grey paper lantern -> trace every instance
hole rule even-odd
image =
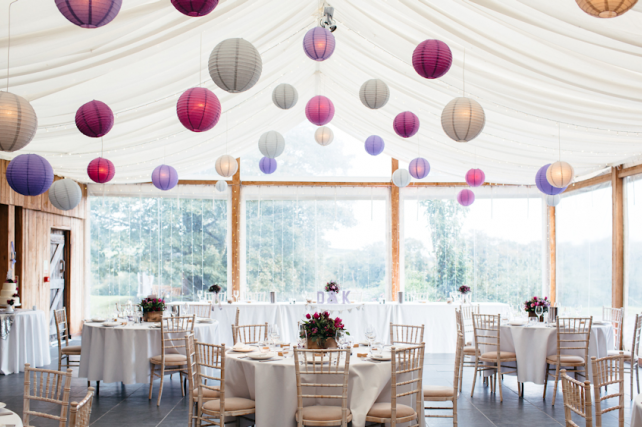
[[[554,207],[558,205],[559,204],[561,200],[561,196],[559,195],[547,195],[546,198],[546,202],[548,206],[550,206]]]
[[[271,158],[275,158],[281,155],[284,151],[285,143],[283,136],[279,132],[273,131],[268,131],[261,135],[258,145],[260,151],[263,156]]]
[[[315,139],[318,144],[324,146],[330,145],[333,141],[334,136],[332,129],[326,126],[320,126],[315,132]]]
[[[0,151],[13,152],[21,149],[31,142],[37,130],[37,117],[33,108],[27,100],[10,92],[0,91]]]
[[[215,186],[215,188],[220,192],[224,192],[227,190],[228,186],[227,182],[223,180],[218,180]]]
[[[393,173],[392,177],[392,181],[397,187],[401,188],[405,187],[409,184],[411,180],[411,176],[408,170],[406,169],[398,169]]]
[[[73,209],[79,204],[82,198],[82,192],[78,184],[74,181],[70,179],[63,179],[54,182],[49,189],[48,194],[49,199],[52,205],[58,209],[65,211]]]
[[[217,172],[220,176],[227,177],[231,177],[237,172],[238,168],[238,164],[235,158],[229,155],[223,155],[217,159],[215,164],[215,168]]]
[[[216,46],[212,52],[209,59],[208,66],[210,75],[217,86],[226,91],[232,93],[238,93],[243,92],[253,87],[260,78],[262,70],[262,60],[258,51],[250,42],[240,38],[231,38],[223,41]]]
[[[386,105],[390,96],[390,92],[386,83],[379,79],[372,79],[367,81],[361,86],[359,94],[361,102],[367,107],[371,109],[379,109]]]
[[[298,100],[298,93],[295,87],[289,84],[282,83],[278,85],[273,91],[272,95],[272,99],[274,103],[278,108],[285,109],[289,109],[295,106]]]
[[[476,101],[470,98],[464,97],[458,97],[448,103],[442,112],[441,121],[444,132],[452,139],[458,142],[469,142],[481,133],[485,124],[485,114],[481,105]]]

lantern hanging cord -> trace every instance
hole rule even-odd
[[[199,69],[199,87],[202,87],[202,48],[203,34],[201,31],[200,38],[199,58],[199,65],[198,63]]]
[[[463,93],[463,96],[465,96],[465,73],[466,55],[466,48],[464,47],[463,63],[462,74],[463,85],[462,89]]]
[[[558,153],[559,159],[561,162],[561,129],[559,121],[557,124],[558,126]]]
[[[104,155],[104,141],[102,136],[101,139],[101,159]]]
[[[7,58],[7,67],[6,88],[7,93],[8,91],[9,86],[10,68],[10,49],[11,33],[10,29],[11,15],[11,7],[14,3],[18,1],[19,0],[14,0],[9,4],[8,11],[8,37]]]

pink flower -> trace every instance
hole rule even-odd
[[[531,309],[532,308],[535,307],[535,304],[530,304]]]
[[[320,317],[318,313],[314,313],[314,317],[315,319],[319,319]]]
[[[306,313],[306,318],[309,319],[311,319],[311,315],[308,313],[307,315]]]
[[[544,300],[547,300],[547,296],[546,297],[545,295]]]
[[[313,334],[315,334],[319,331],[318,330],[317,328],[313,328],[312,331]]]
[[[534,296],[533,299],[535,301],[539,300],[538,299],[538,297]]]
[[[326,311],[322,314],[327,318],[329,318],[330,314],[328,311]]]

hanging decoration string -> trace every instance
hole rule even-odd
[[[463,80],[462,89],[462,93],[465,98],[465,79],[466,59],[466,48],[464,47],[463,61],[462,72],[462,82]]]
[[[9,4],[8,11],[8,36],[7,59],[7,66],[6,89],[7,93],[9,88],[10,66],[10,57],[11,35],[11,30],[10,26],[11,20],[11,7],[14,3],[18,1],[19,0],[14,0]]]
[[[200,38],[199,57],[198,65],[199,69],[199,87],[202,87],[202,46],[203,38],[203,34],[201,31]]]

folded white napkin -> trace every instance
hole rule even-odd
[[[237,343],[233,346],[233,350],[245,350],[249,347],[243,343],[239,343],[241,342]]]

